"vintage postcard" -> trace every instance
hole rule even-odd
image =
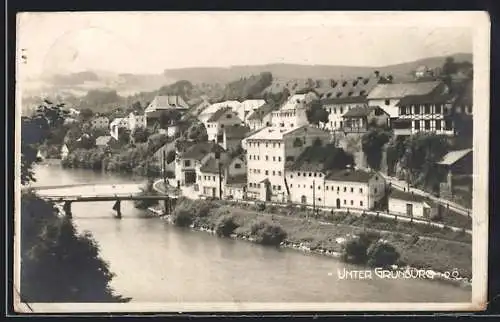
[[[490,21],[486,12],[310,12],[83,12],[21,13],[17,15],[16,64],[16,158],[15,287],[16,311],[25,313],[120,312],[296,311],[479,311],[487,306],[489,65]]]

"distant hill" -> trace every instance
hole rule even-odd
[[[188,80],[193,83],[199,83],[214,82],[225,83],[237,80],[243,77],[247,77],[265,72],[271,72],[274,78],[287,79],[309,78],[318,79],[324,79],[328,78],[339,79],[349,79],[366,76],[372,74],[374,70],[378,70],[382,74],[391,74],[396,78],[402,80],[411,78],[411,73],[422,64],[432,69],[437,68],[442,66],[447,56],[441,57],[432,57],[414,61],[379,67],[342,66],[322,65],[278,64],[257,65],[249,66],[233,66],[226,68],[207,67],[191,68],[169,69],[165,70],[164,74],[167,78]],[[450,55],[457,61],[467,61],[472,62],[472,54],[462,53]]]

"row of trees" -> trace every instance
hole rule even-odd
[[[111,302],[128,300],[114,294],[109,284],[114,275],[109,269],[109,265],[100,258],[98,245],[88,233],[81,235],[77,233],[71,219],[58,215],[57,211],[51,203],[41,199],[35,193],[22,191],[20,212],[21,222],[21,275],[20,296],[22,302]],[[60,106],[54,106],[48,102],[38,108],[35,114],[31,117],[22,118],[21,141],[21,185],[26,185],[36,180],[33,168],[39,146],[47,140],[51,129],[61,125],[60,112]]]

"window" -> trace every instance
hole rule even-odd
[[[237,169],[240,169],[241,168],[241,164],[237,163],[233,166]]]
[[[431,113],[430,110],[430,105],[426,104],[424,107],[425,111],[425,114],[430,114]]]
[[[281,176],[282,175],[281,171],[278,171],[278,176]]]
[[[436,130],[439,130],[437,131],[441,130],[441,120],[436,120],[435,122],[435,126]]]
[[[266,154],[265,159],[267,162],[269,158]]]
[[[191,160],[185,160],[184,162],[184,166],[187,167],[191,166]]]
[[[452,121],[450,120],[445,120],[445,131],[446,129],[448,131],[452,129]]]
[[[416,121],[414,121],[414,129],[416,130],[420,130],[420,121],[418,120]]]
[[[319,187],[316,189],[321,190],[321,186],[317,186]]]
[[[314,186],[310,185],[310,189],[313,189],[313,187]]]
[[[273,190],[276,190],[276,186],[274,184],[272,187]]]
[[[374,188],[374,193],[377,193],[377,188]]]
[[[321,198],[318,198],[318,201],[321,201]]]
[[[259,189],[261,187],[260,183],[258,183],[257,186]]]
[[[276,161],[275,157],[273,155],[273,161]]]
[[[359,188],[359,193],[363,193],[363,189],[361,188]]]
[[[390,105],[390,100],[388,99],[386,99],[384,103],[386,104],[384,105]]]
[[[420,114],[420,106],[415,105],[414,108],[414,114]]]
[[[290,178],[293,178],[293,175],[291,173]]]
[[[352,206],[354,204],[353,200],[351,200],[350,203]]]
[[[337,192],[339,192],[339,187],[340,189],[339,185],[337,188]]]
[[[343,114],[343,107],[340,107],[340,114]]]
[[[268,148],[268,143],[267,144],[266,142],[265,147]]]
[[[347,188],[345,186],[343,190],[345,193],[347,190]]]
[[[327,187],[326,185],[325,188],[328,192],[329,188],[328,185]]]
[[[309,173],[309,177],[313,176],[312,175],[312,173]]]
[[[278,185],[277,187],[278,189],[276,190],[280,191],[281,189],[281,185]]]
[[[336,108],[334,108],[333,111],[334,114],[338,113],[337,112]]]
[[[298,171],[297,176],[300,176],[300,172],[299,173]],[[291,178],[293,177],[291,176],[290,176]]]
[[[281,162],[281,157],[278,157],[278,162]]]
[[[344,206],[346,204],[346,200],[344,198],[343,202]]]
[[[294,187],[293,186],[293,184],[290,184],[290,188]]]
[[[425,130],[429,130],[430,128],[430,122],[429,120],[425,120],[424,122],[424,126]]]
[[[402,115],[406,115],[406,108],[404,107],[400,107],[400,114]]]
[[[216,182],[215,176],[212,176],[214,182],[215,180]]]
[[[314,177],[317,177],[317,173],[314,173]]]
[[[276,148],[276,143],[273,143],[273,148]]]
[[[353,193],[354,190],[351,186],[350,192]]]
[[[363,201],[360,201],[360,206],[363,206]]]
[[[273,177],[275,175],[275,171],[273,169],[272,173]]]

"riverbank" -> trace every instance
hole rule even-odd
[[[234,231],[231,237],[237,239],[255,242],[252,232],[252,225],[257,221],[262,220],[279,225],[287,234],[286,239],[281,243],[281,247],[334,257],[339,257],[342,250],[342,241],[348,236],[366,232],[374,232],[395,247],[401,256],[397,264],[398,270],[406,271],[409,267],[433,272],[435,279],[444,279],[459,285],[470,284],[470,279],[472,275],[472,244],[447,240],[443,240],[374,229],[370,229],[344,224],[326,223],[313,218],[300,218],[289,216],[273,214],[246,209],[242,209],[232,206],[218,204],[213,201],[191,200],[184,200],[175,208],[186,207],[187,201],[190,209],[196,209],[193,214],[192,229],[215,233],[216,226],[223,216],[232,216],[238,227]],[[162,214],[159,207],[154,207],[153,211],[158,215]],[[454,279],[457,271],[460,277]],[[445,278],[448,273],[449,278]]]

